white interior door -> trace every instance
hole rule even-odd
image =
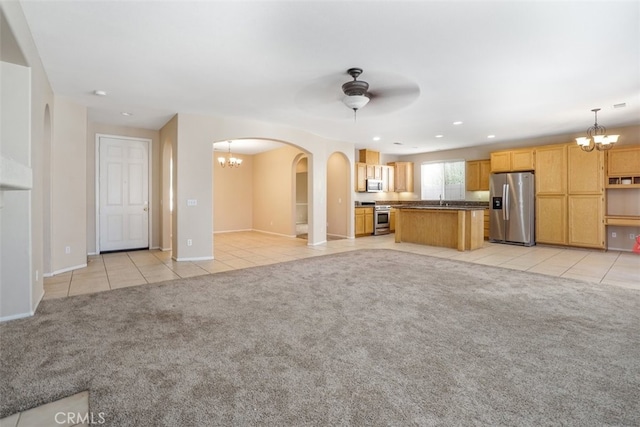
[[[145,248],[149,248],[149,235],[148,170],[149,142],[144,140],[120,139],[112,137],[99,137],[99,252],[108,251]]]

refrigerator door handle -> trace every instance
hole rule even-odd
[[[510,207],[509,192],[509,184],[504,184],[503,187],[503,219],[505,220],[509,220],[509,211]]]

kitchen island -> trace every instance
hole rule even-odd
[[[453,248],[461,251],[472,250],[482,247],[484,242],[484,208],[475,206],[396,206],[396,216],[395,243],[407,242],[435,246]]]

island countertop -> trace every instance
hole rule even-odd
[[[487,207],[479,206],[473,206],[441,205],[434,205],[436,206],[428,205],[397,205],[391,207],[395,209],[416,210],[451,210],[456,211],[461,210],[468,211],[483,210]]]
[[[395,243],[406,242],[459,249],[459,251],[472,250],[482,247],[484,243],[484,207],[474,206],[426,206],[422,205],[414,206],[409,205],[405,206],[394,206],[396,213]]]

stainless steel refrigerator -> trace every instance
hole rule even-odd
[[[518,244],[526,246],[535,245],[535,186],[533,173],[528,172],[508,173],[492,174],[490,181],[490,241],[494,242]]]

